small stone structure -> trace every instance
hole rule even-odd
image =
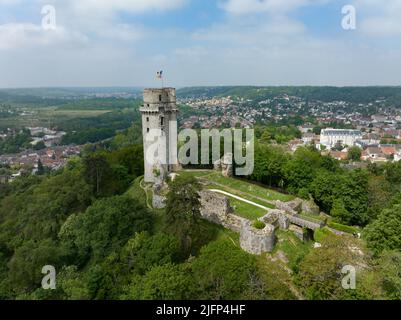
[[[275,227],[267,223],[264,229],[257,229],[253,226],[251,221],[247,220],[243,222],[241,231],[240,236],[240,244],[243,250],[247,251],[248,253],[255,254],[259,255],[266,252],[270,252],[274,249],[275,239],[275,233],[274,235]]]

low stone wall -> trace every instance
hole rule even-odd
[[[325,226],[324,222],[318,223],[319,222],[314,222],[307,220],[295,215],[296,216],[288,216],[290,222],[298,226],[308,228],[313,230],[318,229],[319,229]]]

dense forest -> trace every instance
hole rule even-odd
[[[386,99],[388,103],[400,107],[401,95],[401,87],[315,87],[311,86],[289,87],[267,87],[237,86],[222,86],[220,87],[197,87],[183,88],[177,91],[177,95],[182,98],[188,98],[209,97],[222,96],[241,97],[245,99],[251,99],[257,101],[261,101],[269,98],[273,98],[279,95],[285,94],[302,98],[308,100],[316,100],[325,102],[338,101],[344,101],[352,103],[368,103],[373,101]]]

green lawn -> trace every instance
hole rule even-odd
[[[290,195],[283,194],[265,187],[240,179],[225,177],[218,173],[214,173],[207,176],[207,178],[209,181],[218,183],[245,193],[271,201],[278,200],[285,202],[290,201],[294,199],[294,197]]]
[[[301,242],[291,231],[276,229],[276,235],[279,241],[277,243],[273,252],[274,253],[280,250],[284,252],[289,261],[288,266],[293,270],[297,268],[299,262],[312,248],[313,241]]]
[[[255,220],[266,215],[267,211],[236,199],[229,197],[230,203],[230,204],[234,209],[234,213],[239,216],[247,219],[254,220]]]

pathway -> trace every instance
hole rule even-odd
[[[254,206],[258,207],[267,211],[271,210],[271,209],[262,205],[258,204],[254,202],[240,197],[231,193],[224,191],[216,189],[209,189],[209,191],[222,194],[233,198],[242,202],[244,202]]]

